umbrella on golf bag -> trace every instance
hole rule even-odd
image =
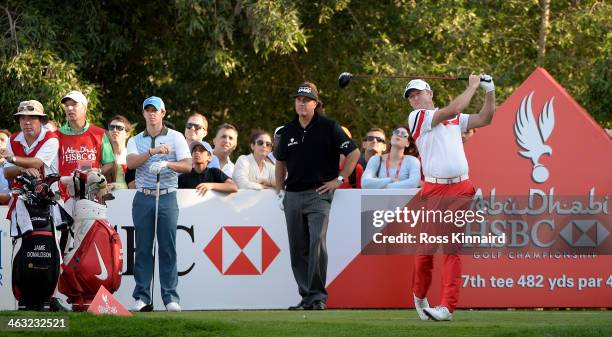
[[[60,197],[49,187],[60,179],[58,174],[52,174],[41,180],[33,176],[24,174],[16,177],[16,183],[12,192],[14,200],[11,211],[11,232],[14,237],[13,244],[12,285],[13,294],[18,301],[19,310],[49,310],[50,300],[56,287],[60,272],[61,254],[56,237],[56,227],[69,226],[72,220],[61,208],[56,201]]]
[[[67,209],[71,209],[74,220],[72,228],[73,240],[73,248],[65,256],[59,283],[59,291],[68,297],[68,302],[72,304],[73,311],[86,311],[101,286],[104,286],[109,292],[114,293],[119,287],[121,283],[121,274],[123,265],[121,240],[118,234],[106,218],[106,209],[105,201],[113,198],[108,192],[106,180],[99,172],[91,172],[87,173],[76,170],[71,177],[62,177],[61,183],[67,187],[70,197],[66,202]]]

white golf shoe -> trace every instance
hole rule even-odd
[[[169,302],[166,306],[167,311],[172,312],[181,312],[181,308],[179,304],[176,302]]]
[[[428,303],[427,298],[421,299],[417,297],[417,296],[413,294],[414,300],[415,308],[420,319],[421,320],[430,320],[429,316],[425,314],[424,309],[426,308],[430,308]]]
[[[437,306],[434,308],[425,308],[423,309],[424,313],[432,319],[436,321],[448,321],[452,320],[452,315],[449,311],[447,307],[443,306]]]
[[[131,311],[138,312],[142,310],[147,304],[142,301],[142,300],[139,299],[135,301],[133,306],[132,307]]]

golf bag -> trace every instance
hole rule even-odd
[[[62,184],[66,185],[71,198],[65,203],[72,211],[74,222],[72,227],[73,239],[73,248],[65,256],[59,283],[59,291],[68,297],[68,302],[72,304],[73,311],[86,311],[102,285],[113,294],[120,286],[123,263],[122,256],[122,244],[118,234],[106,219],[106,206],[104,202],[112,197],[107,191],[105,178],[98,172],[85,173],[77,170],[72,177],[62,177]]]
[[[61,254],[56,237],[56,227],[67,226],[72,219],[65,213],[61,215],[59,206],[56,202],[59,193],[55,193],[48,187],[59,179],[59,175],[51,175],[42,181],[37,178],[26,175],[16,177],[17,185],[13,192],[13,199],[10,212],[11,226],[11,232],[13,236],[12,291],[17,300],[19,310],[49,310],[50,300],[56,287],[60,272]]]

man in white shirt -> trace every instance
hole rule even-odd
[[[404,91],[404,97],[408,99],[413,111],[409,114],[408,121],[411,135],[415,139],[421,158],[423,173],[425,177],[423,187],[419,193],[421,198],[447,196],[470,199],[475,193],[474,188],[468,176],[468,166],[461,135],[469,129],[482,127],[491,123],[495,109],[495,101],[494,84],[490,75],[470,75],[468,87],[446,107],[439,109],[433,104],[433,92],[428,83],[419,79],[410,81]],[[441,305],[430,309],[426,296],[431,283],[433,255],[416,255],[413,287],[415,307],[420,319],[451,320],[453,312],[457,304],[460,286],[461,268],[461,258],[453,252],[444,256],[444,264],[442,274],[442,294]],[[467,106],[480,85],[486,92],[483,106],[477,114],[466,115],[461,113]]]
[[[227,176],[232,177],[234,169],[234,164],[231,160],[230,156],[236,148],[238,133],[236,127],[228,123],[224,123],[218,127],[216,135],[213,140],[214,146],[214,157],[216,157],[217,161],[213,158],[209,167],[219,167]]]

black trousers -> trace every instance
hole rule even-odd
[[[311,304],[316,301],[327,301],[327,292],[325,288],[327,267],[326,233],[328,226],[329,214],[332,198],[332,193],[325,193],[321,195],[314,190],[298,192],[286,192],[284,203],[284,208],[287,226],[292,270],[303,302],[307,304]]]

